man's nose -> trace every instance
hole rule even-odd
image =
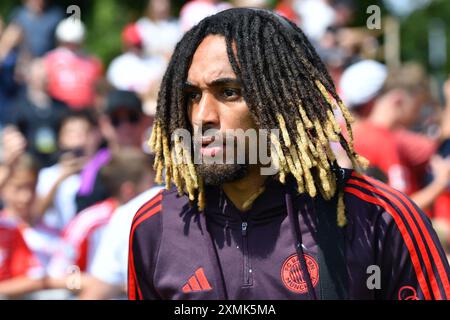
[[[212,93],[204,93],[196,108],[194,108],[193,113],[193,124],[198,126],[202,126],[208,128],[216,128],[219,126],[220,120],[218,109],[218,102]]]

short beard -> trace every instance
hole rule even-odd
[[[243,178],[247,175],[248,171],[248,165],[244,164],[217,164],[198,164],[196,167],[199,175],[204,181],[205,185],[216,186],[220,186],[226,183],[235,181],[239,180]]]

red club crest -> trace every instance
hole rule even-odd
[[[404,286],[400,288],[398,295],[398,299],[401,300],[418,300],[417,292],[416,289],[410,286]]]
[[[297,254],[293,254],[287,258],[283,264],[281,270],[281,277],[283,282],[286,287],[293,292],[301,294],[307,292],[307,284],[299,262]],[[314,288],[317,284],[319,279],[319,267],[317,263],[314,258],[304,253],[304,256],[309,274]]]

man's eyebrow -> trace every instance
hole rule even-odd
[[[186,81],[183,86],[183,90],[190,90],[198,88],[193,84],[188,81]]]
[[[207,85],[212,86],[229,85],[239,85],[240,87],[240,81],[236,78],[220,78],[214,80],[210,83]]]
[[[241,84],[241,82],[236,78],[218,78],[208,83],[208,86],[218,86],[229,85],[240,86]],[[194,89],[199,87],[195,85],[188,81],[186,81],[184,85],[184,89]]]

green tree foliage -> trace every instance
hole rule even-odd
[[[428,32],[430,23],[434,20],[439,19],[440,22],[444,23],[447,37],[447,52],[450,52],[450,41],[449,37],[450,33],[450,22],[448,18],[450,15],[450,1],[446,0],[435,0],[426,7],[424,9],[415,11],[402,22],[401,34],[402,40],[402,60],[413,60],[422,62],[425,66],[430,67],[428,63],[428,56],[429,52],[428,45]],[[449,73],[450,71],[450,62],[448,57],[444,70],[436,70],[434,71]]]

